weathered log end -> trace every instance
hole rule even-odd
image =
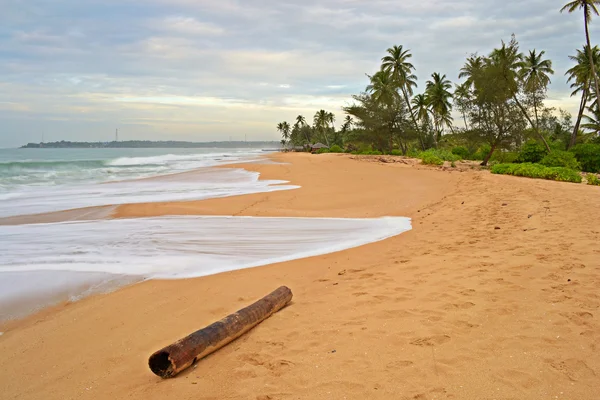
[[[168,352],[163,350],[155,353],[149,358],[149,366],[153,373],[163,378],[168,378],[174,376],[176,368],[173,364]]]
[[[197,360],[201,359],[236,339],[273,314],[286,306],[292,300],[292,291],[288,288],[283,286],[254,303],[200,330],[195,332],[180,340],[152,354],[149,359],[149,367],[153,373],[163,378],[169,378],[173,377],[190,366]]]

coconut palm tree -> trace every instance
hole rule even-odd
[[[294,126],[295,129],[302,130],[304,133],[307,144],[310,143],[310,139],[308,135],[307,130],[302,128],[307,125],[305,117],[299,114],[296,118]]]
[[[545,92],[547,87],[551,81],[549,75],[552,75],[554,72],[552,68],[552,61],[547,59],[542,59],[546,51],[543,51],[537,53],[535,49],[533,51],[529,51],[528,55],[524,57],[523,62],[519,71],[519,76],[523,83],[525,91],[532,94],[536,126],[536,130],[539,135],[539,122],[537,108],[538,93],[541,91]]]
[[[451,127],[451,115],[452,106],[450,102],[452,98],[452,94],[450,91],[452,85],[450,81],[446,79],[446,75],[441,75],[438,73],[432,73],[432,80],[428,80],[426,84],[425,99],[430,108],[433,115],[436,133],[434,138],[436,147],[437,147],[437,143],[442,134],[444,125]]]
[[[284,121],[282,124],[282,136],[285,141],[289,140],[290,135],[291,131],[291,127],[290,127],[289,123]]]
[[[591,50],[591,46],[589,32],[589,24],[592,18],[592,14],[599,15],[597,4],[600,4],[600,0],[573,0],[565,5],[560,11],[568,11],[570,14],[578,9],[583,9],[584,20],[584,24],[587,47],[588,50]],[[593,79],[595,90],[596,98],[600,99],[600,92],[598,80],[598,75],[596,72],[595,64],[593,58],[592,52],[588,51],[588,56],[593,74]]]
[[[475,54],[468,58],[466,63],[461,69],[459,75],[459,79],[466,78],[465,83],[469,87],[473,86],[474,80],[477,74],[480,72],[484,65],[484,58]]]
[[[388,70],[380,70],[371,76],[367,75],[370,80],[370,84],[366,87],[366,91],[370,94],[372,98],[376,103],[391,107],[395,102],[399,100],[399,95],[396,89],[397,89],[396,83],[392,77],[392,73]]]
[[[590,52],[586,46],[581,50],[577,50],[577,54],[568,58],[577,63],[565,73],[568,77],[567,81],[574,90],[570,95],[573,96],[581,92],[581,99],[577,119],[568,146],[571,147],[576,144],[577,137],[584,112],[591,97],[591,86],[593,79],[592,67],[589,61],[589,56]],[[600,65],[600,49],[597,45],[591,49],[592,58],[594,66]]]
[[[454,101],[461,113],[464,121],[465,127],[468,131],[469,127],[466,117],[466,112],[468,109],[468,105],[471,99],[470,85],[465,82],[462,84],[455,84],[454,95]]]
[[[404,50],[402,46],[393,45],[393,47],[386,49],[388,54],[382,58],[382,69],[391,72],[392,78],[396,83],[398,87],[401,91],[405,102],[408,108],[413,123],[416,130],[418,130],[418,125],[412,109],[409,97],[413,95],[413,89],[417,87],[417,76],[415,76],[413,72],[415,68],[408,60],[412,57],[410,50]]]
[[[302,115],[298,115],[296,118],[296,120],[295,125],[301,127],[305,125],[306,123],[306,119]]]
[[[590,114],[583,115],[587,122],[581,125],[584,128],[592,131],[597,135],[600,131],[600,111],[597,106],[590,110],[589,108]]]
[[[329,123],[333,114],[322,109],[317,111],[313,119],[314,126],[317,131],[323,136],[326,142],[328,147],[330,146],[327,131],[329,127]]]
[[[519,52],[519,47],[518,43],[513,35],[508,45],[502,40],[502,46],[498,49],[494,49],[485,62],[488,67],[496,68],[501,71],[507,89],[515,103],[536,133],[538,137],[542,142],[549,153],[551,150],[543,135],[537,130],[537,126],[530,117],[525,108],[518,99],[517,95],[519,91],[519,87],[520,79],[519,72],[523,69],[525,64],[523,54]]]
[[[289,139],[290,138],[291,130],[289,123],[284,121],[277,124],[277,130],[281,133],[282,137],[282,145],[285,146]]]
[[[412,104],[414,108],[416,117],[422,124],[426,124],[429,122],[429,118],[430,112],[429,105],[425,96],[425,94],[416,94],[412,100]]]

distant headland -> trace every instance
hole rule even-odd
[[[276,141],[224,141],[202,142],[170,141],[161,141],[135,140],[133,141],[92,142],[82,142],[62,141],[45,143],[29,143],[20,148],[261,148],[265,147],[272,148],[280,148],[280,142]]]

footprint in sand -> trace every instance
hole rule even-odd
[[[467,302],[463,303],[458,303],[448,304],[444,306],[444,309],[449,310],[463,309],[467,309],[471,308],[475,306],[475,304],[471,302]]]
[[[420,346],[435,346],[443,344],[451,340],[450,336],[446,335],[436,335],[434,336],[419,338],[415,339],[410,342],[409,343],[413,345]]]

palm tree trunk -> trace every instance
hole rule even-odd
[[[539,138],[543,143],[546,149],[550,154],[551,150],[547,142],[543,136],[539,131],[536,126],[527,113],[525,109],[518,100],[516,96],[517,95],[513,95],[513,98],[521,111],[531,125],[535,132]]]
[[[534,112],[536,127],[536,131],[539,132],[539,123],[537,107],[537,100],[534,92],[533,98]]]
[[[463,110],[462,115],[464,122],[466,131],[467,130],[469,130],[467,122],[465,113],[464,112]]]
[[[592,51],[589,34],[588,25],[587,15],[588,11],[588,7],[587,3],[584,7],[584,21],[586,38],[588,49],[588,55],[593,76],[594,80],[596,97],[597,99],[597,107],[600,107],[600,91],[598,83],[598,78],[593,60]]]
[[[585,107],[586,105],[588,93],[588,87],[584,86],[578,114],[576,123],[573,131],[571,135],[570,141],[567,148],[568,149],[576,144],[577,136]]]
[[[403,96],[409,110],[409,112],[415,128],[423,151],[425,151],[425,147],[423,139],[413,112],[408,95],[404,87],[402,87]]]

